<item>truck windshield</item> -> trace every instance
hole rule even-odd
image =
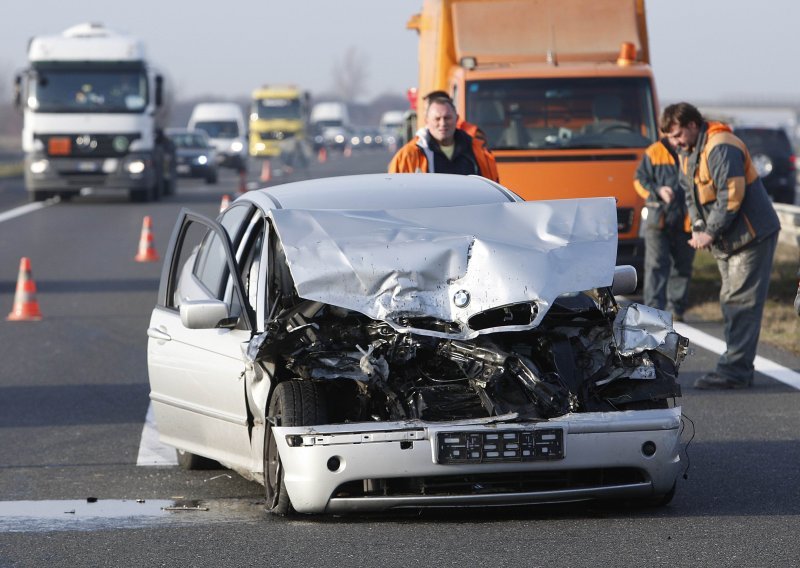
[[[655,114],[649,80],[642,78],[616,78],[517,79],[472,81],[467,83],[465,118],[483,130],[486,135],[489,147],[494,150],[614,148],[643,148],[652,143],[657,137]]]
[[[41,65],[35,67],[29,81],[28,97],[27,104],[33,110],[39,112],[110,113],[142,113],[146,107],[148,100],[148,86],[147,75],[141,66],[134,67],[126,66],[117,67],[112,65],[97,66],[91,65],[55,65],[51,66]]]
[[[253,113],[257,114],[259,120],[274,120],[278,119],[297,120],[301,118],[301,108],[299,99],[287,99],[267,98],[253,101]]]

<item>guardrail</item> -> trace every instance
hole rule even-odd
[[[800,247],[800,206],[776,203],[774,206],[780,220],[782,228],[779,235],[779,242]]]

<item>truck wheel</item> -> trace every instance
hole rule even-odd
[[[284,473],[273,431],[273,425],[282,426],[301,426],[323,424],[327,422],[327,410],[322,389],[314,382],[302,380],[290,380],[278,384],[275,388],[269,406],[270,423],[266,430],[264,448],[264,477],[266,508],[270,513],[282,516],[294,513],[284,482]]]
[[[156,192],[156,188],[152,187],[142,189],[130,190],[129,196],[131,201],[139,203],[147,202],[151,201],[155,199],[154,195]]]

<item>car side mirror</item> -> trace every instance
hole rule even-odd
[[[614,295],[632,294],[636,290],[638,283],[638,278],[636,268],[630,265],[622,265],[615,267],[612,285],[611,288]]]
[[[186,301],[181,304],[179,308],[180,315],[183,326],[189,329],[212,329],[220,327],[230,328],[235,326],[238,322],[238,318],[229,316],[227,303],[219,300],[198,300],[194,301]],[[231,320],[233,320],[233,326],[231,326]]]

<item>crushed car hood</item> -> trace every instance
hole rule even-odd
[[[536,327],[556,298],[562,294],[612,285],[617,245],[616,205],[613,197],[546,201],[499,203],[453,207],[370,211],[316,210],[298,209],[272,210],[269,214],[282,244],[288,266],[298,294],[303,298],[354,310],[391,325],[394,329],[432,336],[466,339],[500,330],[512,331]],[[474,329],[469,326],[470,317],[488,310],[522,303],[536,303],[532,318],[523,324]],[[414,325],[420,316],[457,324],[445,332]]]

